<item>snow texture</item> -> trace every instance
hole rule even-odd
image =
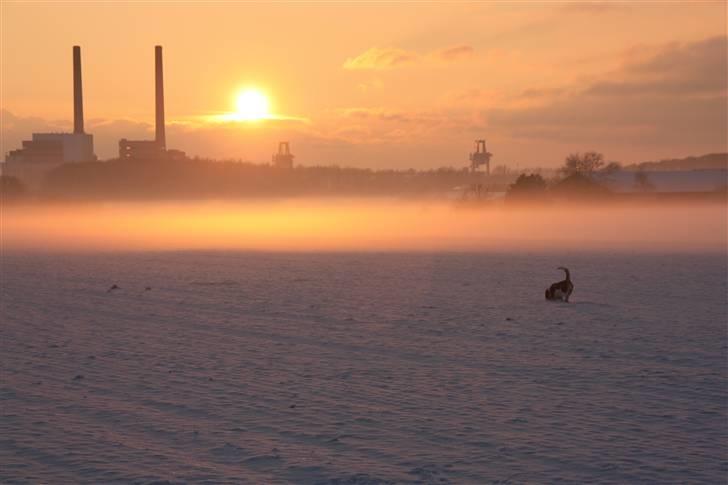
[[[0,483],[133,483],[138,484],[245,483],[379,484],[388,483],[726,483],[728,422],[727,414],[726,254],[541,253],[501,254],[277,254],[246,252],[143,252],[78,254],[5,253],[2,257],[0,424]],[[546,302],[543,289],[563,277],[555,266],[569,266],[575,286],[572,303]]]

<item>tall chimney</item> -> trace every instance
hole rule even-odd
[[[165,125],[164,110],[163,70],[162,55],[162,46],[155,46],[155,97],[156,107],[155,111],[156,115],[156,133],[155,140],[162,149],[166,149]]]
[[[80,52],[80,46],[73,46],[73,77],[74,99],[74,134],[84,134],[84,129],[83,101],[82,92],[81,59]]]

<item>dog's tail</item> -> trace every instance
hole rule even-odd
[[[565,271],[566,277],[566,281],[570,281],[570,273],[568,268],[564,267],[559,267],[556,269],[560,269],[564,271]]]

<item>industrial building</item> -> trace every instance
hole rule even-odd
[[[121,139],[119,142],[119,159],[124,160],[150,160],[173,159],[180,159],[185,157],[185,153],[178,150],[166,150],[166,144],[164,98],[163,67],[162,46],[155,46],[155,140],[133,140]]]
[[[32,188],[38,188],[48,172],[65,163],[96,161],[93,146],[93,135],[84,132],[84,120],[80,46],[73,46],[73,78],[74,128],[72,133],[33,133],[31,140],[22,141],[22,148],[10,151],[5,158],[5,163],[1,164],[3,174],[19,178],[23,183]],[[132,140],[122,139],[119,143],[119,158],[123,160],[178,160],[186,157],[183,151],[166,149],[163,76],[162,46],[155,46],[155,138],[151,140]]]
[[[278,152],[272,156],[273,166],[279,168],[290,169],[293,167],[293,163],[294,155],[290,151],[290,147],[289,142],[279,142]]]
[[[83,96],[82,91],[81,58],[80,46],[73,46],[73,89],[74,111],[74,129],[72,133],[33,133],[31,140],[22,142],[22,148],[10,151],[7,155],[3,168],[3,174],[17,177],[29,186],[37,186],[48,171],[64,163],[95,161],[93,145],[93,136],[84,132]]]
[[[475,151],[469,155],[470,167],[471,172],[476,172],[481,165],[486,165],[486,174],[490,175],[490,161],[493,153],[488,152],[486,148],[486,139],[475,140]]]

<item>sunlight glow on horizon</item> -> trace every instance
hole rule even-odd
[[[247,89],[238,93],[236,99],[236,113],[233,113],[239,116],[240,120],[247,121],[255,121],[270,118],[270,104],[268,98],[264,93],[257,89]]]
[[[183,2],[171,10],[165,2],[43,2],[2,2],[2,101],[0,135],[4,155],[36,133],[69,131],[73,127],[71,46],[81,46],[85,128],[94,138],[95,155],[102,160],[117,157],[119,139],[145,139],[154,133],[153,47],[164,44],[165,120],[169,126],[168,145],[198,156],[227,159],[269,160],[270,145],[280,139],[295,140],[296,160],[380,169],[434,169],[447,165],[465,166],[473,140],[486,138],[496,166],[556,168],[570,152],[595,150],[624,165],[725,151],[725,89],[726,2],[707,2],[628,5],[624,2],[513,2],[434,3],[418,8],[408,3],[305,4],[292,9],[266,3],[222,2],[210,9]],[[248,89],[260,91],[270,104],[264,116],[237,109],[237,96]],[[593,36],[594,22],[605,23],[599,36]],[[347,69],[347,60],[357,60],[355,69]],[[492,35],[482,34],[485,21]],[[267,136],[264,149],[255,144]]]
[[[254,87],[250,87],[239,90],[236,94],[234,100],[235,111],[233,111],[210,115],[205,115],[196,118],[206,122],[219,123],[234,123],[255,124],[266,121],[287,121],[309,123],[307,118],[275,114],[271,112],[271,105],[270,98],[265,91]]]

